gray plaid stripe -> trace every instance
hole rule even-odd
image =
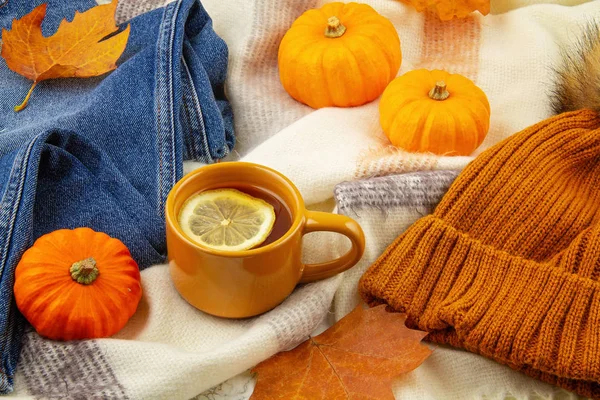
[[[437,205],[452,183],[461,171],[425,171],[380,177],[348,182],[343,182],[337,185],[334,190],[334,196],[340,213],[347,215],[363,209],[376,209],[385,210],[391,207],[429,207]]]
[[[119,24],[127,21],[141,14],[163,6],[167,2],[164,0],[120,0],[118,3],[117,10],[115,16],[116,22]]]
[[[59,342],[43,339],[35,331],[30,331],[24,336],[19,369],[23,375],[29,393],[39,399],[53,399],[86,400],[107,399],[124,400],[129,398],[124,388],[118,380],[96,341],[90,340],[67,342]]]

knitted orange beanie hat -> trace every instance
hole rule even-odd
[[[359,283],[360,296],[370,305],[387,304],[397,311],[407,313],[409,326],[430,332],[429,340],[455,345],[483,355],[539,378],[586,396],[600,397],[600,230],[600,117],[592,111],[585,110],[560,115],[537,124],[511,137],[480,155],[459,176],[432,215],[420,219],[395,241],[366,272]]]

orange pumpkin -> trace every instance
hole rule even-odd
[[[278,60],[280,79],[284,88],[293,98],[314,108],[334,106],[345,107],[362,105],[379,97],[389,82],[397,75],[401,62],[400,40],[393,24],[367,4],[347,3],[328,3],[319,9],[308,10],[298,18],[284,36],[279,47]]]
[[[440,155],[469,155],[481,144],[488,132],[490,120],[490,107],[487,97],[483,91],[467,78],[458,74],[451,74],[445,71],[420,69],[409,72],[395,79],[386,89],[380,101],[380,124],[393,145],[411,152],[429,152]]]
[[[402,0],[403,2],[411,5],[419,12],[427,11],[432,12],[438,16],[440,20],[444,21],[456,18],[460,19],[468,17],[473,11],[478,11],[483,15],[487,15],[490,11],[490,0]]]
[[[41,237],[24,254],[16,268],[14,291],[17,306],[21,312],[41,336],[57,340],[69,340],[108,337],[119,331],[134,314],[142,294],[139,269],[126,246],[119,240],[88,228],[78,228],[73,230],[58,230]]]

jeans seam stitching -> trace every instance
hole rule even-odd
[[[202,155],[201,151],[196,149],[195,145],[193,150],[197,150],[195,156],[204,161],[208,162],[212,161],[212,157],[210,151],[208,143],[208,138],[206,134],[206,128],[203,117],[202,112],[202,108],[199,101],[194,83],[186,61],[183,55],[181,58],[192,89],[192,100],[193,100],[201,127],[202,132],[202,136],[201,140],[206,154]],[[196,141],[191,140],[196,146]]]
[[[168,192],[165,187],[165,183],[169,178],[171,181],[171,186],[175,184],[176,177],[172,173],[168,178],[164,175],[168,173],[168,167],[164,161],[167,146],[169,145],[168,138],[171,137],[171,159],[170,165],[172,169],[175,165],[175,143],[174,134],[173,95],[172,56],[173,44],[175,33],[173,28],[174,22],[177,18],[181,0],[170,4],[166,7],[163,16],[162,27],[158,43],[156,99],[157,107],[157,133],[158,138],[157,143],[159,156],[158,181],[158,209],[159,215],[164,216],[164,204]],[[162,99],[162,89],[167,89],[168,103],[169,108],[166,108]],[[164,138],[161,129],[165,120],[169,124]],[[162,73],[164,68],[167,72],[166,74]],[[163,83],[163,78],[166,78],[167,82]]]
[[[0,275],[4,275],[9,257],[10,245],[18,212],[24,189],[27,172],[27,162],[30,157],[32,149],[42,134],[40,134],[33,138],[24,152],[20,152],[13,162],[7,187],[6,192],[0,201],[0,210],[11,209],[6,213],[11,213],[10,219],[7,224],[6,229],[2,229],[4,240],[0,257]],[[0,373],[3,381],[0,388],[0,392],[4,394],[11,388],[12,382],[12,377],[6,363],[6,356],[11,363],[12,353],[6,348],[13,347],[5,341],[13,339],[14,329],[18,329],[19,321],[9,315],[6,327],[2,334],[2,348],[9,351],[4,351],[2,365],[0,368]],[[12,307],[9,303],[8,308]]]
[[[29,158],[32,148],[40,136],[39,134],[31,142],[23,154],[19,155],[17,159],[13,162],[13,166],[10,174],[11,178],[7,187],[7,193],[11,194],[10,198],[3,197],[0,203],[0,208],[4,209],[5,203],[12,201],[12,214],[7,226],[4,243],[2,250],[2,255],[0,258],[0,275],[4,272],[5,265],[8,258],[8,252],[10,240],[16,219],[15,207],[18,208],[18,204],[22,196],[25,178],[25,174],[27,167],[23,168],[25,163]],[[18,181],[14,182],[13,177],[18,174]],[[10,190],[13,184],[17,186],[16,190]]]

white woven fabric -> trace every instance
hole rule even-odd
[[[359,266],[346,274],[297,289],[282,305],[258,318],[236,321],[214,318],[196,310],[179,297],[170,280],[166,265],[151,267],[142,273],[144,296],[137,313],[118,336],[76,346],[69,344],[45,344],[34,332],[28,333],[23,352],[30,362],[19,367],[13,397],[45,397],[86,393],[106,393],[101,382],[92,388],[68,366],[84,359],[116,383],[124,398],[186,400],[244,371],[271,355],[303,341],[325,318],[326,324],[342,317],[357,304],[356,283],[361,273],[390,242],[422,214],[413,208],[398,207],[388,210],[386,217],[372,210],[355,216],[367,233],[367,251]],[[203,0],[218,34],[226,40],[230,51],[230,65],[227,90],[234,109],[238,141],[236,157],[274,167],[296,182],[310,208],[333,211],[333,190],[337,183],[378,175],[434,169],[462,169],[471,157],[443,158],[411,155],[390,149],[378,123],[378,101],[358,108],[313,110],[292,100],[280,86],[277,70],[277,50],[280,39],[295,18],[308,8],[322,6],[322,0]],[[570,43],[585,22],[600,15],[600,1],[570,7],[542,4],[519,9],[504,14],[472,17],[464,21],[441,23],[395,0],[372,0],[367,2],[395,24],[402,42],[403,61],[400,73],[417,68],[443,68],[470,76],[489,96],[492,110],[491,132],[474,155],[513,133],[550,115],[548,94],[553,78],[551,67],[557,62],[559,45]],[[420,368],[397,381],[395,392],[397,399],[499,399],[511,395],[514,399],[557,398],[557,389],[478,356],[452,349],[439,348]],[[344,250],[345,243],[332,235],[313,234],[306,238],[307,260],[332,258]],[[36,369],[45,365],[51,379],[41,382]],[[187,170],[199,167],[188,163]]]

